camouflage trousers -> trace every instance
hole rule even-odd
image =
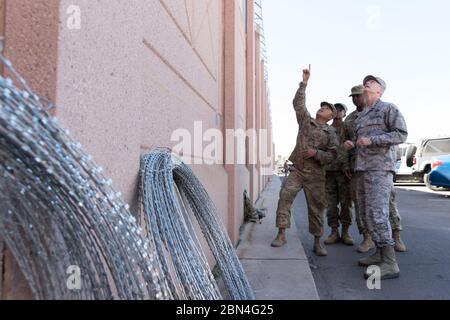
[[[350,226],[352,223],[352,202],[350,198],[350,181],[342,171],[327,171],[326,176],[326,186],[327,208],[327,221],[330,228],[339,228],[339,220],[343,226]]]
[[[350,196],[355,208],[355,212],[356,220],[358,228],[360,234],[367,232],[366,224],[363,213],[359,209],[357,198],[357,178],[358,176],[355,172],[352,176],[350,184]],[[401,221],[401,216],[398,211],[396,201],[396,192],[394,187],[393,187],[390,194],[389,203],[389,218],[392,230],[397,230],[402,231],[403,229]]]
[[[398,211],[396,200],[396,191],[394,186],[393,186],[391,191],[390,200],[389,213],[389,217],[392,229],[393,230],[397,230],[401,231],[403,230],[401,222],[401,217]]]
[[[280,191],[278,206],[277,211],[276,224],[277,228],[291,228],[291,207],[298,193],[303,189],[305,194],[308,210],[309,232],[316,237],[321,237],[323,234],[324,213],[326,205],[325,192],[325,176],[314,172],[302,171],[298,170],[293,166],[289,175],[284,181]]]
[[[358,209],[374,242],[377,247],[393,246],[395,243],[392,237],[392,230],[389,215],[389,209],[390,197],[393,187],[393,173],[388,171],[366,171],[357,173],[357,197]]]

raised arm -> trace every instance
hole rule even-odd
[[[293,101],[293,105],[296,113],[297,121],[301,127],[305,120],[309,121],[310,117],[310,115],[306,107],[306,95],[305,93],[308,82],[310,77],[311,71],[309,65],[309,69],[304,69],[303,72],[303,79]]]

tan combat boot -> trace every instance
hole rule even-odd
[[[274,247],[281,247],[287,243],[285,232],[285,229],[280,228],[278,233],[275,239],[272,241],[271,246]]]
[[[370,256],[363,258],[359,259],[358,261],[358,265],[363,267],[367,267],[372,265],[376,265],[380,263],[382,260],[382,253],[381,248],[376,248],[376,252]]]
[[[400,230],[393,230],[393,231],[392,235],[395,242],[395,246],[394,247],[395,251],[400,252],[405,252],[407,251],[406,246],[402,240],[400,234]]]
[[[326,240],[325,239],[324,244],[329,245],[331,245],[340,241],[340,237],[339,233],[338,228],[332,228],[332,230],[330,234]]]
[[[341,237],[344,244],[347,245],[351,246],[355,243],[354,242],[352,238],[348,232],[349,226],[343,226],[342,229],[342,235]]]
[[[315,237],[313,252],[318,256],[325,256],[327,255],[327,251],[321,246],[320,241],[320,237]]]
[[[396,259],[395,254],[395,250],[393,246],[388,246],[381,249],[382,262],[379,264],[381,280],[397,278],[400,276],[400,271]],[[367,280],[370,276],[370,274],[365,273],[365,277]]]
[[[370,234],[368,232],[364,232],[366,233],[363,233],[363,240],[359,246],[357,250],[357,251],[361,253],[365,253],[369,251],[375,247],[375,245],[371,238]]]

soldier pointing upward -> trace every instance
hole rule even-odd
[[[303,70],[303,79],[297,92],[293,102],[299,128],[296,147],[291,155],[290,160],[293,164],[290,175],[285,180],[280,192],[280,198],[278,203],[276,225],[279,229],[278,235],[272,243],[273,248],[283,246],[286,242],[285,230],[291,226],[291,206],[300,189],[304,189],[308,209],[309,231],[315,238],[313,251],[319,256],[325,256],[328,252],[320,245],[320,239],[323,234],[323,217],[326,204],[325,197],[325,165],[330,163],[337,155],[338,140],[334,131],[326,124],[336,116],[336,109],[333,104],[324,101],[313,120],[305,106],[305,93],[311,70],[310,65],[308,69]]]

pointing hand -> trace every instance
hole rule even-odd
[[[304,69],[303,72],[303,83],[307,84],[311,74],[311,66],[310,64],[308,69]]]

